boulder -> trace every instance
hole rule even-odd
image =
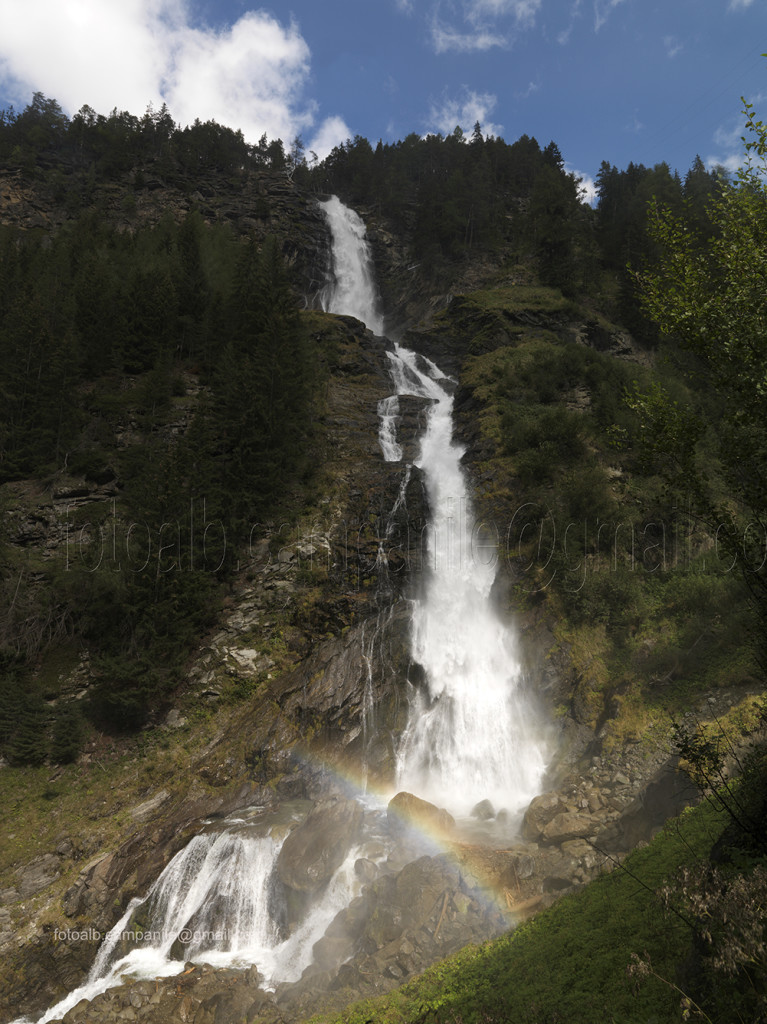
[[[476,804],[471,811],[471,816],[481,820],[488,820],[492,819],[496,816],[494,807],[489,799],[484,799]]]
[[[534,842],[540,839],[546,826],[558,815],[566,812],[566,807],[557,792],[540,794],[532,800],[525,813],[521,828],[521,832],[524,838]]]
[[[438,808],[433,804],[405,791],[396,794],[388,804],[387,817],[390,825],[413,827],[439,837],[448,835],[455,829],[455,819],[444,809]]]
[[[593,819],[577,813],[567,811],[558,814],[545,825],[541,834],[541,842],[548,844],[558,844],[592,835],[596,830]]]
[[[278,856],[276,870],[280,881],[289,888],[302,893],[313,893],[326,884],[344,860],[359,834],[363,815],[362,807],[356,801],[332,797],[316,804],[301,824],[289,833]]]

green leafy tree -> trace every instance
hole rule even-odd
[[[742,573],[754,599],[763,624],[767,625],[767,412],[767,262],[764,255],[767,250],[767,126],[756,119],[750,106],[746,106],[748,137],[745,162],[732,184],[724,183],[708,211],[714,231],[704,236],[681,216],[655,203],[650,214],[651,237],[659,248],[658,263],[638,276],[644,309],[663,333],[688,353],[687,375],[698,395],[702,413],[696,438],[690,415],[685,416],[659,391],[634,395],[630,402],[643,415],[647,437],[664,437],[667,449],[676,457],[675,480],[685,486],[693,502],[693,513],[707,523],[719,546]],[[700,445],[707,421],[706,439],[720,468],[724,488],[715,489],[701,460]]]

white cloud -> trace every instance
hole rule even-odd
[[[666,51],[667,57],[672,58],[682,51],[684,47],[682,43],[672,36],[665,36],[663,39],[663,44]]]
[[[489,20],[495,20],[499,18],[513,17],[517,24],[527,26],[534,24],[536,14],[541,6],[542,0],[467,0],[466,7],[466,19],[475,24],[484,24]]]
[[[164,96],[175,119],[185,125],[198,117],[202,120],[222,120],[241,129],[248,140],[255,140],[262,132],[288,140],[310,127],[314,121],[314,104],[301,102],[301,94],[309,72],[310,56],[308,47],[293,24],[287,30],[265,12],[248,12],[230,29],[220,33],[184,27],[175,33],[171,43],[169,66],[166,70]]]
[[[451,51],[464,52],[484,51],[496,47],[504,47],[508,45],[506,37],[489,31],[461,32],[439,22],[435,16],[431,28],[432,40],[435,52],[439,54]]]
[[[458,124],[466,135],[470,135],[475,123],[479,121],[482,127],[483,134],[498,136],[502,131],[502,126],[491,123],[488,119],[498,101],[494,94],[478,93],[465,89],[460,99],[445,97],[440,104],[431,104],[429,116],[429,128],[445,135],[451,134]]]
[[[732,153],[724,156],[710,155],[704,159],[704,163],[709,170],[714,170],[717,168],[722,167],[734,175],[743,164],[743,158],[742,153]]]
[[[307,153],[312,150],[322,161],[335,146],[341,145],[352,138],[352,133],[342,118],[337,116],[333,116],[326,119],[322,124],[310,143],[306,147]]]
[[[744,152],[743,137],[745,132],[742,116],[734,119],[726,125],[720,125],[713,134],[713,141],[718,151],[718,155],[709,155],[704,161],[707,167],[712,168],[722,166],[731,172],[735,172],[744,163]]]
[[[3,63],[3,77],[12,79],[15,97],[24,98],[32,89],[47,92],[71,111],[86,103],[108,110],[115,106],[141,113],[149,102],[157,103],[161,98],[159,69],[164,68],[164,40],[171,36],[178,18],[176,4],[166,3],[160,11],[144,0],[131,0],[118,4],[79,0],[63,3],[58,0],[30,0],[22,6],[13,0],[0,0],[0,23],[4,24],[0,38],[0,57]]]
[[[733,10],[742,10],[747,8],[751,6],[753,0],[730,0],[728,7],[728,9]]]
[[[742,150],[742,139],[744,130],[742,118],[738,118],[726,126],[720,125],[714,132],[713,140],[717,147],[724,150]]]
[[[174,119],[183,126],[198,117],[242,129],[247,141],[255,141],[263,134],[288,140],[314,126],[316,105],[303,96],[310,74],[310,51],[296,24],[284,25],[265,11],[248,11],[232,26],[219,30],[192,25],[189,0],[31,0],[0,0],[0,73],[5,94],[22,106],[36,89],[58,100],[70,114],[86,103],[103,113],[115,108],[141,115],[150,102],[156,107],[165,101]]]
[[[599,31],[606,22],[612,10],[621,4],[625,0],[594,0],[595,24],[595,31]]]
[[[723,166],[732,172],[743,166],[746,159],[745,141],[750,141],[750,134],[746,126],[743,111],[715,129],[713,140],[718,152],[707,157],[704,162],[710,168],[717,166]],[[754,107],[757,118],[767,102],[767,95],[758,93],[749,97],[750,102]]]
[[[515,99],[525,99],[532,95],[539,90],[540,86],[538,82],[530,81],[525,89],[514,93]]]
[[[439,54],[451,51],[464,53],[485,51],[495,47],[508,47],[514,38],[510,33],[522,31],[533,27],[536,15],[542,4],[542,0],[463,0],[463,16],[456,27],[455,23],[449,23],[442,18],[441,5],[438,0],[432,12],[431,35],[435,52]]]
[[[591,206],[594,206],[598,198],[596,185],[593,178],[575,169],[567,163],[565,163],[565,169],[568,174],[573,174],[579,181],[578,188],[582,201]]]
[[[576,22],[582,15],[581,6],[582,8],[582,0],[574,0],[570,9],[570,22],[566,29],[559,32],[556,38],[558,43],[563,46],[568,44]]]

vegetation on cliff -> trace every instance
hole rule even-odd
[[[81,215],[54,236],[5,230],[1,245],[0,358],[3,364],[0,477],[14,495],[14,483],[28,477],[50,481],[65,506],[63,557],[41,561],[38,551],[5,543],[2,589],[2,751],[14,761],[65,760],[76,754],[78,706],[67,700],[51,714],[43,690],[25,681],[30,666],[48,649],[77,642],[88,644],[98,682],[91,699],[90,715],[109,727],[137,728],[181,676],[184,657],[215,617],[221,591],[250,529],[280,504],[307,472],[322,356],[310,342],[275,242],[243,245],[226,227],[209,226],[194,212],[178,225],[168,218],[127,235],[90,213]],[[101,487],[105,499],[93,520],[93,508],[80,500]],[[52,732],[40,725],[53,718]]]

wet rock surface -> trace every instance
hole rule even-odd
[[[147,979],[127,983],[109,990],[90,1001],[82,1000],[61,1018],[67,1024],[131,1020],[175,1024],[220,1024],[233,1020],[253,1020],[263,1007],[270,1005],[271,999],[258,987],[262,979],[255,967],[242,971],[213,968],[208,965],[196,965],[189,963],[182,974],[169,978]]]
[[[238,969],[215,969],[203,963],[190,964],[175,977],[126,982],[89,1001],[82,1001],[64,1016],[65,1024],[99,1024],[126,1019],[158,1024],[225,1022],[235,1019],[264,1023],[297,1021],[322,1010],[338,1009],[354,1000],[387,991],[468,943],[486,941],[551,904],[558,897],[614,868],[636,842],[647,840],[669,815],[697,796],[674,762],[668,761],[648,777],[634,770],[594,762],[590,779],[569,775],[558,787],[533,799],[516,838],[503,815],[490,818],[488,802],[482,801],[474,825],[453,821],[445,811],[405,792],[392,799],[388,811],[364,812],[360,804],[337,793],[320,799],[286,838],[275,868],[275,881],[299,895],[288,930],[295,929],[327,885],[333,871],[361,837],[362,820],[376,822],[384,841],[365,841],[353,866],[360,893],[335,915],[312,947],[310,964],[297,979],[268,984],[256,964]],[[114,857],[89,865],[83,875],[93,889],[116,869]],[[423,835],[442,829],[444,847],[441,852]],[[461,839],[466,828],[486,829],[480,842]]]
[[[455,828],[455,820],[448,811],[407,792],[400,792],[394,796],[388,804],[387,815],[390,826],[396,829],[418,828],[436,836],[448,836]]]
[[[378,877],[363,887],[361,894],[335,916],[313,948],[313,962],[297,980],[267,986],[256,965],[241,969],[215,969],[209,965],[188,963],[183,972],[172,977],[127,981],[89,1000],[82,1000],[62,1017],[65,1024],[103,1024],[117,1020],[140,1020],[152,1024],[227,1022],[232,1020],[293,1021],[320,1010],[338,1008],[355,999],[387,991],[432,963],[471,942],[481,942],[504,931],[509,922],[486,893],[472,884],[449,856],[423,854],[396,872],[381,866]]]
[[[556,788],[535,798],[524,816],[522,830],[515,835],[504,815],[489,818],[487,802],[480,802],[482,813],[457,824],[445,811],[408,793],[397,794],[387,811],[364,812],[358,803],[337,793],[321,797],[287,836],[275,872],[275,883],[291,889],[295,898],[286,900],[288,933],[297,927],[324,890],[333,870],[359,839],[362,820],[378,822],[384,842],[365,841],[353,866],[360,893],[335,915],[311,949],[311,962],[298,979],[267,985],[256,964],[239,970],[217,970],[203,964],[189,964],[182,975],[148,981],[129,981],[73,1008],[65,1017],[66,1024],[105,1024],[117,1019],[138,1019],[154,1024],[196,1021],[296,1021],[324,1009],[337,1009],[357,999],[386,991],[466,944],[492,938],[551,904],[558,897],[614,868],[635,844],[649,839],[668,816],[697,798],[694,789],[672,760],[644,775],[637,762],[616,766],[595,758],[587,775],[569,774]],[[84,887],[97,894],[100,882],[115,877],[120,857],[115,854],[85,867],[77,897]],[[479,842],[462,838],[468,827],[486,830]],[[442,852],[423,835],[442,831]],[[231,807],[248,799],[244,790],[221,804]]]
[[[285,886],[298,892],[313,893],[327,883],[341,864],[358,837],[362,820],[362,807],[355,801],[332,797],[316,804],[303,822],[288,835],[280,851],[276,867],[278,877]]]

